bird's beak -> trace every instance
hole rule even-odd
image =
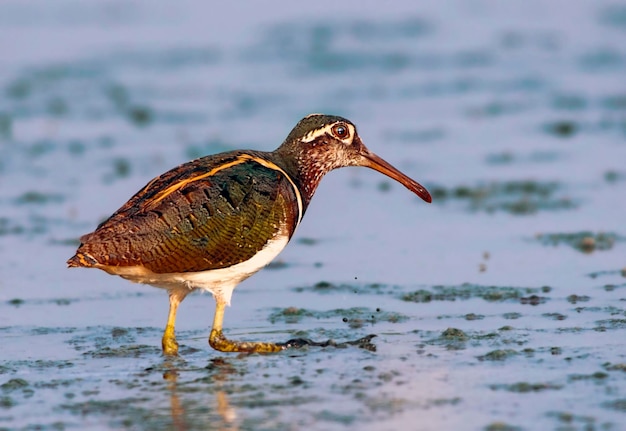
[[[429,203],[432,202],[432,198],[429,192],[420,184],[403,173],[375,154],[363,147],[363,150],[361,154],[363,157],[363,162],[362,166],[368,167],[377,171],[397,181],[402,184],[408,189],[413,192],[425,201]]]

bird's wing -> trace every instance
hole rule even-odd
[[[154,179],[92,233],[81,237],[82,243],[70,264],[82,261],[77,266],[95,266],[88,263],[110,266],[142,266],[156,273],[189,272],[225,268],[250,259],[280,233],[292,235],[302,216],[302,204],[298,190],[283,170],[260,153],[234,152],[204,158],[184,164]]]

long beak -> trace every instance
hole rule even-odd
[[[362,155],[364,158],[364,162],[362,166],[365,166],[375,170],[397,181],[428,203],[432,203],[432,198],[429,192],[420,184],[401,172],[383,159],[373,153],[366,150]]]

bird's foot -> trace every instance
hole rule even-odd
[[[210,346],[216,350],[224,352],[234,352],[257,353],[272,353],[281,351],[287,348],[286,346],[280,344],[259,342],[245,342],[228,340],[223,334],[221,330],[212,329],[209,339]]]
[[[247,342],[233,341],[226,338],[221,331],[213,329],[209,338],[209,345],[216,350],[224,352],[266,353],[273,353],[288,349],[298,349],[307,346],[345,348],[349,346],[354,346],[371,351],[376,351],[376,346],[371,341],[376,335],[372,334],[356,340],[343,342],[339,343],[331,339],[322,342],[318,342],[304,338],[291,339],[283,343]]]
[[[371,351],[376,351],[376,346],[371,341],[376,335],[371,333],[370,335],[353,341],[349,341],[338,343],[331,339],[321,342],[316,342],[312,340],[304,338],[299,338],[288,340],[287,342],[278,344],[286,349],[293,348],[301,348],[306,346],[325,347],[345,348],[349,346],[354,346]]]
[[[172,329],[171,333],[166,330],[163,336],[162,340],[162,344],[163,354],[167,356],[177,356],[178,354],[179,346],[174,335],[173,331]]]

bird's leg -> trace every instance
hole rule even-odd
[[[285,346],[272,343],[256,342],[240,342],[228,340],[223,334],[222,327],[226,302],[216,295],[216,308],[213,325],[209,339],[209,343],[211,347],[219,351],[226,352],[269,353],[283,351],[287,347]]]
[[[171,290],[169,293],[169,300],[170,304],[167,324],[162,339],[162,347],[164,355],[173,356],[178,355],[178,344],[175,337],[175,327],[176,315],[179,304],[181,303],[186,296],[187,292],[182,293],[178,290]]]

